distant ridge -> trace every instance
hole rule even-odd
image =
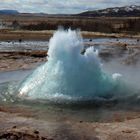
[[[76,16],[91,17],[103,17],[101,16],[108,17],[140,17],[140,6],[136,5],[129,5],[131,6],[117,7],[109,8],[98,10],[88,11],[77,14],[55,14],[39,13],[21,13],[16,10],[10,10],[6,9],[4,10],[0,10],[0,14],[7,15],[25,15],[40,16],[57,16],[55,17],[60,16]]]
[[[16,10],[0,10],[0,14],[9,15],[13,15],[18,14],[20,13]]]
[[[103,16],[108,17],[126,17],[124,16],[129,17],[133,17],[131,16],[137,17],[135,16],[140,17],[140,6],[134,5],[130,5],[132,6],[117,7],[112,8],[108,8],[100,10],[88,11],[78,14],[76,15],[80,16],[93,17],[99,17]]]

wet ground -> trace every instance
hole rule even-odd
[[[48,41],[26,41],[22,40],[21,42],[17,41],[1,41],[0,44],[0,71],[7,71],[23,69],[29,69],[35,67],[41,63],[47,61],[46,56],[47,56],[48,46]],[[120,59],[120,63],[123,63],[128,65],[137,63],[139,58],[140,53],[139,44],[140,46],[140,41],[137,39],[131,38],[133,39],[123,38],[91,38],[89,39],[84,39],[85,49],[90,46],[94,46],[95,48],[99,50],[99,55],[102,59],[103,60],[108,61],[115,57],[115,58]]]
[[[22,50],[20,51],[31,50],[48,50],[48,41],[1,41],[0,44],[0,51],[18,51]]]
[[[43,108],[42,110],[30,108],[29,106],[21,106],[9,107],[8,105],[0,106],[0,139],[17,140],[23,140],[21,139],[28,140],[42,140],[46,139],[51,140],[63,140],[61,139],[70,140],[123,140],[138,140],[140,137],[140,125],[139,112],[134,112],[130,111],[126,112],[122,111],[109,111],[105,110],[101,112],[100,116],[97,117],[98,112],[95,111],[96,114],[94,114],[92,119],[94,119],[102,116],[106,116],[103,120],[103,121],[91,121],[85,120],[81,118],[76,118],[78,115],[75,110],[71,110],[70,114],[66,115],[64,110],[60,109],[56,111],[56,109],[45,111]],[[85,114],[86,118],[90,116],[90,112],[85,112]],[[43,113],[45,118],[42,117]],[[108,115],[108,120],[106,119]],[[93,109],[92,114],[94,111]]]

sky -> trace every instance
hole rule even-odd
[[[20,12],[28,13],[26,12],[33,13],[40,13],[57,14],[71,14],[78,13],[89,10],[93,10],[102,9],[110,7],[116,7],[130,5],[140,5],[140,0],[0,0],[0,9],[8,9],[17,10]]]

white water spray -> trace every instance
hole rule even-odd
[[[116,94],[119,95],[123,93],[125,89],[122,84],[123,83],[119,84],[119,80],[116,80],[118,75],[112,76],[116,78],[114,79],[103,72],[101,66],[98,56],[98,52],[93,49],[93,47],[86,50],[85,54],[82,55],[81,52],[84,47],[82,38],[78,32],[70,30],[67,31],[61,30],[55,33],[49,42],[48,61],[44,64],[36,69],[22,84],[19,89],[19,97],[24,98],[34,99],[63,100],[85,100],[94,98],[99,97],[107,97],[110,95],[112,96]]]

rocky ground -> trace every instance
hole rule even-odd
[[[12,109],[6,108],[2,108],[0,112],[0,139],[3,140],[139,140],[140,138],[140,117],[137,112],[137,117],[130,117],[123,121],[119,120],[119,115],[118,117],[116,113],[116,118],[118,118],[116,121],[105,123],[93,122],[75,121],[70,119],[72,118],[62,120],[60,121],[48,121],[35,118],[32,114],[31,110],[20,108]]]
[[[35,67],[41,63],[46,62],[47,58],[46,60],[47,52],[45,51],[37,51],[39,52],[34,51],[30,52],[29,51],[27,52],[0,52],[0,71],[8,71],[24,69],[30,69]]]

